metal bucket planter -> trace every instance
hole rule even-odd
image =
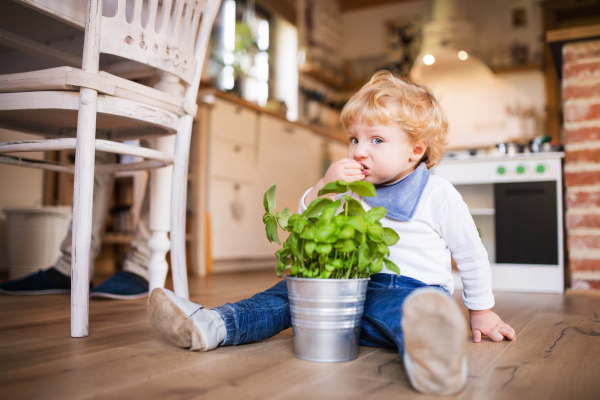
[[[358,353],[358,345],[367,286],[370,278],[356,279],[309,279],[286,276],[290,305],[294,338],[295,356],[301,359],[319,362],[338,362],[351,360],[356,358]]]

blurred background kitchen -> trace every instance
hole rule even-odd
[[[595,100],[600,88],[600,1],[591,0],[224,0],[212,33],[202,84],[193,138],[188,191],[188,272],[203,275],[272,268],[276,245],[267,243],[262,222],[262,194],[277,181],[278,209],[288,206],[294,211],[303,192],[319,180],[331,162],[345,156],[347,140],[337,117],[346,100],[379,69],[388,69],[403,77],[437,86],[451,126],[448,150],[440,166],[434,172],[454,182],[470,207],[493,266],[495,289],[529,291],[600,290],[600,111],[600,100]],[[0,273],[13,279],[52,264],[69,220],[73,176],[0,165],[0,258]],[[0,74],[28,71],[64,65],[59,58],[80,54],[83,34],[80,24],[62,25],[39,11],[48,0],[32,0],[37,9],[22,1],[0,0]],[[96,261],[96,275],[106,278],[120,268],[136,223],[147,178],[144,172],[118,175],[101,255]],[[151,85],[156,81],[156,70],[102,55],[101,70]],[[29,38],[58,50],[52,57],[24,45]],[[34,136],[1,129],[0,141],[19,140]],[[54,160],[69,160],[74,154],[58,152],[45,155]],[[38,241],[35,254],[27,250],[26,238]]]

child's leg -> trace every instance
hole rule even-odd
[[[161,288],[154,289],[148,299],[148,313],[151,325],[178,346],[195,350],[207,351],[215,348],[220,345],[235,345],[253,342],[269,338],[291,326],[291,318],[288,299],[286,281],[281,281],[273,287],[256,295],[249,299],[208,310],[203,307],[188,300],[178,297],[171,291]]]
[[[414,388],[422,393],[444,395],[455,393],[463,387],[466,380],[466,364],[464,356],[464,345],[467,334],[464,318],[459,309],[445,290],[435,287],[430,287],[419,281],[409,278],[390,275],[378,274],[373,276],[368,288],[362,327],[360,344],[379,347],[396,348],[403,357],[406,371]]]
[[[403,333],[401,328],[402,306],[405,299],[416,289],[430,287],[424,283],[410,278],[381,273],[372,275],[368,285],[361,330],[360,345],[397,349],[402,355],[404,346]]]
[[[284,280],[263,292],[258,293],[251,298],[234,303],[228,303],[220,307],[211,309],[220,314],[225,323],[227,334],[221,346],[246,344],[270,338],[282,331],[291,327],[291,317],[288,296],[287,284]]]

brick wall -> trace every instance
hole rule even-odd
[[[571,277],[571,287],[575,290],[587,290],[600,291],[600,40],[566,44],[563,49],[563,85],[562,90],[564,106],[564,115],[565,167],[567,244],[569,253],[569,266]]]

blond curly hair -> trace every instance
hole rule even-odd
[[[387,125],[393,123],[397,123],[403,131],[412,137],[414,141],[427,140],[427,147],[425,153],[420,162],[425,162],[428,169],[440,161],[444,148],[447,144],[447,136],[449,129],[449,124],[440,104],[439,93],[425,84],[409,82],[394,76],[390,71],[382,70],[375,73],[369,82],[350,98],[341,111],[340,119],[345,128],[354,123],[365,123],[369,125]]]

